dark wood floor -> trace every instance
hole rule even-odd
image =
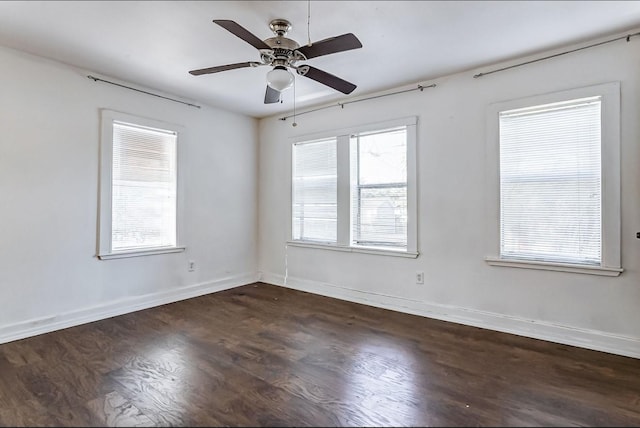
[[[11,426],[574,426],[640,426],[640,360],[403,314],[259,283],[0,345],[0,425]]]

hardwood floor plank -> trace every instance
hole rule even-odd
[[[640,426],[640,360],[395,312],[258,283],[0,345],[0,425],[5,426]]]
[[[50,412],[35,399],[30,399],[22,402],[9,405],[4,404],[0,406],[0,426],[4,426],[9,427],[13,426],[28,427],[58,427],[66,425],[61,422]]]
[[[102,423],[102,425],[112,427],[147,427],[156,425],[152,420],[145,415],[128,400],[115,391],[109,393],[102,397],[97,398],[88,402],[88,406]]]

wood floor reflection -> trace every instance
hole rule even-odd
[[[0,345],[0,425],[7,426],[571,426],[640,426],[640,360],[557,344],[384,310],[259,283]]]

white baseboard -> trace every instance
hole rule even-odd
[[[170,303],[220,291],[256,282],[258,278],[257,272],[244,274],[187,286],[172,290],[123,299],[88,308],[57,314],[52,316],[29,320],[10,325],[0,326],[0,344],[87,323]]]
[[[635,358],[640,358],[640,338],[617,335],[599,331],[554,324],[543,321],[526,319],[461,307],[431,303],[352,289],[336,285],[289,277],[285,279],[282,275],[269,273],[259,273],[262,282],[353,302],[446,321],[508,333],[563,344]]]

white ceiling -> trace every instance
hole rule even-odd
[[[286,91],[280,104],[264,104],[265,76],[270,67],[245,68],[198,76],[189,75],[188,70],[248,61],[259,61],[259,53],[255,48],[214,23],[213,19],[232,19],[262,40],[274,36],[268,25],[273,18],[285,18],[293,24],[288,36],[301,45],[350,32],[360,38],[363,48],[310,59],[304,62],[356,84],[357,88],[349,97],[303,76],[296,76],[296,109],[353,99],[375,92],[412,84],[427,83],[436,77],[591,39],[640,28],[640,1],[323,1],[28,1],[0,1],[0,44],[82,68],[101,78],[123,81],[145,90],[153,90],[191,102],[208,104],[256,117],[265,117],[293,110],[293,90]]]

